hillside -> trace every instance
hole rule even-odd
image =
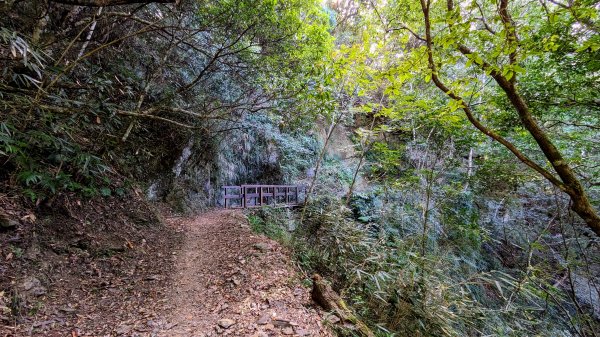
[[[0,2],[0,336],[335,336],[598,336],[600,325],[600,24],[599,1],[519,0],[480,1],[383,0],[10,0]],[[300,206],[225,210],[224,187],[247,184],[300,186]]]

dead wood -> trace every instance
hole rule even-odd
[[[333,313],[339,317],[342,323],[350,323],[355,327],[360,336],[375,337],[375,335],[367,325],[359,319],[340,296],[332,289],[330,284],[325,281],[319,274],[314,274],[312,278],[313,280],[312,299],[324,309]]]

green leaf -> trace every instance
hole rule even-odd
[[[100,194],[104,197],[108,197],[111,196],[112,193],[110,188],[108,187],[103,187],[99,189]]]
[[[42,176],[39,173],[31,171],[24,171],[18,174],[18,180],[20,181],[27,186],[38,184],[41,180]]]

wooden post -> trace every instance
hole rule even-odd
[[[241,201],[241,206],[242,208],[246,208],[246,189],[245,185],[242,185],[240,191],[241,196],[242,200]]]
[[[298,195],[298,186],[295,186],[295,204],[299,204]]]
[[[269,205],[294,206],[300,204],[300,197],[302,190],[306,188],[305,186],[295,185],[241,185],[239,186],[222,186],[224,203],[222,204],[226,208],[248,208],[259,207]],[[231,200],[238,199],[241,205],[235,205],[238,203]],[[283,197],[282,201],[279,200]]]

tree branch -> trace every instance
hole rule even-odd
[[[497,33],[488,23],[485,17],[484,11],[483,10],[480,4],[476,1],[475,2],[475,3],[478,8],[481,15],[480,21],[481,20],[483,24],[485,29],[491,33],[491,34],[496,35]]]
[[[517,157],[521,161],[528,166],[536,171],[550,181],[554,185],[563,191],[565,190],[565,185],[551,173],[530,159],[516,148],[516,146],[504,138],[500,135],[484,126],[475,116],[471,109],[462,98],[444,84],[438,76],[438,71],[433,58],[433,46],[431,30],[431,23],[429,15],[429,5],[423,0],[421,0],[422,10],[424,15],[425,31],[426,47],[428,59],[428,65],[431,71],[432,76],[432,80],[437,87],[452,99],[461,102],[462,108],[471,124],[475,126],[480,131],[503,145]],[[453,6],[448,1],[450,11]],[[467,48],[468,54],[473,53]]]
[[[444,85],[439,78],[433,56],[433,47],[431,31],[430,8],[430,3],[421,0],[421,5],[424,18],[428,64],[433,81],[438,88],[443,91],[451,98],[461,103],[461,106],[470,122],[478,129],[502,144],[512,152],[521,161],[539,173],[551,183],[570,196],[572,203],[571,207],[586,223],[590,229],[600,236],[600,216],[592,205],[583,186],[567,161],[545,132],[538,124],[525,101],[518,91],[516,85],[516,75],[508,78],[502,75],[498,69],[485,61],[477,62],[483,71],[487,71],[502,89],[520,117],[521,125],[526,129],[536,142],[546,158],[558,175],[558,177],[531,160],[517,149],[514,145],[499,135],[483,126],[474,116],[469,106],[465,104],[461,97]],[[508,11],[508,0],[500,0],[498,13],[506,31],[506,40],[510,47],[509,61],[512,66],[517,63],[517,50],[518,38],[515,25]],[[463,55],[468,56],[474,53],[467,47],[459,43],[458,48]],[[447,0],[447,12],[452,15],[454,9],[453,0]],[[448,27],[452,30],[452,23]]]
[[[418,40],[425,42],[426,40],[408,27],[404,25],[401,26],[397,28],[390,28],[386,30],[386,32],[390,32],[398,30],[406,30],[414,37]]]
[[[153,3],[174,3],[178,4],[180,0],[51,0],[49,1],[62,4],[92,7],[116,6],[117,5],[142,4]]]
[[[186,128],[191,129],[200,129],[203,127],[196,127],[191,125],[185,124],[169,119],[154,115],[138,113],[130,112],[129,111],[117,110],[116,112],[117,114],[131,116],[144,118],[157,120],[165,122],[176,125],[177,126]]]

